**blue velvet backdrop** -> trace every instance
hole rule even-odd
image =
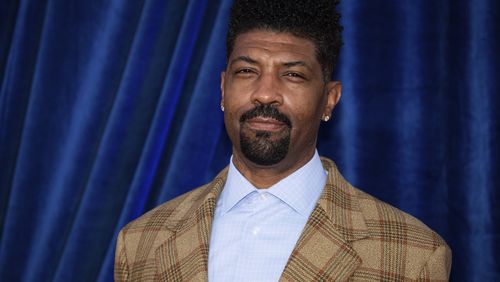
[[[231,147],[224,131],[220,109],[219,74],[225,64],[225,34],[230,0],[168,1],[2,0],[0,11],[0,281],[111,281],[115,235],[124,224],[156,205],[208,181],[228,162]],[[499,239],[500,129],[499,93],[500,83],[500,2],[495,0],[391,0],[377,1],[345,0],[341,5],[345,42],[335,77],[343,81],[343,98],[331,122],[322,126],[318,147],[321,154],[334,158],[347,179],[360,188],[416,216],[441,234],[454,250],[452,281],[500,281]]]

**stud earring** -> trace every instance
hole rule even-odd
[[[328,122],[330,118],[330,116],[326,115],[325,115],[323,119],[325,122]]]
[[[221,101],[220,107],[222,112],[224,112],[224,108],[223,101]]]

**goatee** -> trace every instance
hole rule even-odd
[[[267,166],[277,164],[285,158],[289,150],[290,138],[292,125],[288,117],[277,110],[276,108],[269,105],[259,105],[243,114],[240,119],[240,147],[243,154],[247,159],[258,165]],[[263,131],[253,131],[247,128],[245,124],[246,121],[256,117],[271,118],[281,122],[286,125],[283,130],[279,132]]]

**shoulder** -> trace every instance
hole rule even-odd
[[[183,220],[190,218],[196,208],[197,200],[211,188],[207,184],[175,198],[153,209],[136,219],[132,221],[122,228],[118,235],[116,247],[115,260],[115,273],[116,277],[125,277],[129,274],[134,275],[136,266],[143,265],[140,272],[149,273],[154,268],[155,262],[155,250],[167,240],[175,233],[176,227],[182,224]]]
[[[328,183],[333,188],[327,198],[338,206],[344,206],[339,210],[359,210],[370,234],[378,238],[385,239],[395,240],[404,236],[404,240],[415,241],[426,248],[432,248],[439,245],[445,244],[444,240],[435,232],[415,217],[353,186],[345,180],[338,170],[334,162],[326,158],[322,158],[323,164],[329,175]]]
[[[152,232],[162,230],[169,230],[173,229],[193,212],[194,207],[200,198],[207,193],[210,183],[209,183],[177,197],[160,205],[127,224],[122,230],[123,233],[129,235],[136,233]]]
[[[357,197],[359,201],[359,205],[364,215],[366,224],[370,231],[371,235],[381,239],[385,239],[396,240],[400,239],[419,247],[426,249],[433,250],[441,245],[446,245],[445,241],[434,231],[417,218],[407,213],[356,188],[352,187],[356,192]]]
[[[144,214],[131,222],[122,229],[127,232],[134,230],[137,232],[147,231],[149,226],[153,226],[158,229],[160,227],[170,229],[175,228],[178,224],[187,219],[208,196],[217,197],[224,185],[227,177],[227,166],[210,182],[204,185],[194,189],[171,200],[160,205]]]
[[[123,281],[136,280],[136,276],[153,275],[155,272],[155,252],[174,232],[175,227],[181,222],[183,218],[189,217],[190,212],[197,199],[208,189],[207,184],[182,195],[157,207],[134,220],[121,229],[118,235],[115,254],[115,281]]]
[[[122,257],[126,264],[135,265],[136,259],[140,258],[147,261],[151,260],[152,263],[154,251],[163,243],[174,234],[176,230],[186,222],[196,223],[196,219],[193,216],[201,205],[208,200],[216,198],[223,187],[227,176],[227,168],[219,173],[211,182],[175,198],[151,210],[123,227],[118,236],[116,255]]]
[[[354,242],[353,246],[362,258],[364,266],[360,272],[368,275],[377,272],[397,274],[400,280],[413,279],[419,279],[423,281],[447,281],[451,267],[451,250],[445,241],[441,236],[415,217],[358,189],[354,188],[356,192],[365,221],[370,234],[369,240]],[[375,266],[378,261],[384,261],[381,265]],[[376,259],[372,256],[377,253]]]
[[[391,275],[399,280],[415,279],[432,280],[446,280],[449,274],[451,263],[451,250],[441,236],[415,217],[361,190],[354,187],[345,180],[337,169],[334,163],[330,160],[323,158],[323,165],[328,171],[328,189],[325,194],[326,209],[339,225],[343,227],[343,231],[352,241],[352,246],[360,257],[362,264],[357,273],[361,277],[370,277],[374,280]]]

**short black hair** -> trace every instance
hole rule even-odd
[[[341,35],[343,28],[340,24],[340,14],[335,10],[340,0],[235,0],[232,7],[229,22],[229,27],[226,40],[227,60],[232,53],[235,41],[238,35],[254,30],[268,30],[289,33],[295,36],[310,40],[316,45],[316,55],[318,60],[321,65],[326,80],[330,80],[337,60],[342,42],[342,37]]]

